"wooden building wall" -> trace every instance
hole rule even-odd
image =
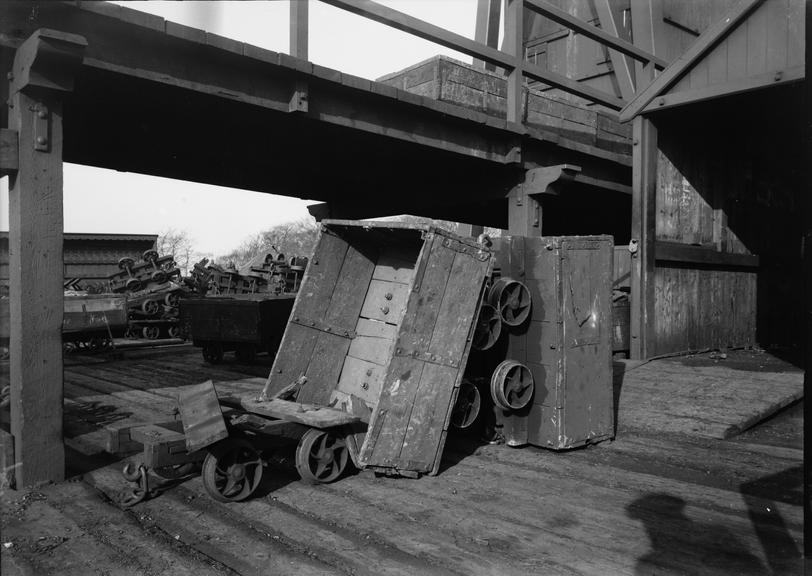
[[[117,264],[119,259],[126,256],[138,259],[144,251],[153,248],[157,239],[156,235],[80,234],[66,233],[64,237],[63,259],[64,265],[64,279],[83,278],[92,281],[102,280],[118,270]],[[8,232],[0,232],[0,291],[7,290],[9,278]]]
[[[656,208],[656,263],[654,281],[655,342],[652,355],[692,350],[745,346],[793,346],[801,340],[801,223],[799,211],[801,188],[801,124],[796,117],[804,103],[797,83],[675,109],[651,117],[658,129],[658,153]]]

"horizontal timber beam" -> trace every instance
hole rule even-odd
[[[655,112],[661,110],[747,92],[781,84],[795,82],[804,80],[805,74],[804,66],[797,66],[781,70],[778,70],[755,76],[712,85],[697,89],[665,94],[657,97],[643,109],[643,113]]]
[[[755,255],[720,252],[714,249],[671,242],[657,241],[655,245],[655,260],[662,262],[671,262],[691,264],[699,264],[712,267],[716,266],[723,267],[736,267],[759,268],[759,257]]]

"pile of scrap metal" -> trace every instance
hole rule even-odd
[[[191,298],[183,300],[180,311],[181,323],[196,347],[201,347],[204,360],[210,363],[220,363],[225,352],[234,351],[239,362],[251,363],[258,352],[266,352],[273,356],[277,350],[308,262],[308,258],[294,257],[287,261],[283,254],[262,254],[238,271],[235,267],[223,267],[204,261],[195,265],[190,282],[196,294],[205,294],[204,298]]]
[[[204,259],[193,266],[189,283],[195,293],[201,295],[228,296],[244,294],[274,294],[293,293],[297,291],[308,262],[307,257],[291,257],[288,261],[284,254],[276,252],[261,254],[239,269],[232,264],[223,266]]]
[[[145,338],[154,341],[162,336],[172,338],[182,338],[184,335],[178,320],[180,299],[189,292],[180,277],[181,272],[175,263],[173,255],[160,256],[156,250],[148,250],[143,253],[141,262],[136,263],[135,259],[128,257],[120,259],[118,264],[120,271],[110,276],[108,280],[108,291],[117,294],[126,294],[128,305],[128,319],[129,325],[124,337],[131,338]]]
[[[611,351],[611,285],[613,248],[611,237],[540,237],[464,238],[430,225],[325,220],[307,274],[303,280],[270,373],[262,391],[229,395],[209,382],[189,387],[178,395],[183,430],[131,429],[130,439],[141,438],[145,446],[141,462],[126,469],[124,475],[138,485],[127,502],[133,503],[149,495],[147,468],[201,464],[204,488],[218,501],[240,501],[250,496],[260,484],[265,461],[284,439],[295,444],[295,466],[303,481],[320,484],[337,480],[350,464],[385,475],[414,477],[437,474],[450,428],[473,429],[477,421],[494,439],[500,438],[511,447],[527,444],[563,450],[614,436]]]

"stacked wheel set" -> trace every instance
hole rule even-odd
[[[118,265],[121,271],[109,277],[109,289],[115,293],[125,293],[128,298],[128,328],[125,334],[126,338],[142,338],[153,340],[163,337],[177,338],[184,337],[178,320],[179,312],[179,301],[187,293],[180,280],[180,270],[176,265],[173,255],[160,256],[156,250],[148,250],[143,253],[140,263],[129,257],[120,259]]]
[[[484,301],[479,312],[472,343],[473,350],[482,353],[494,349],[504,334],[523,325],[530,316],[532,300],[529,290],[522,282],[508,277],[494,277],[489,283]],[[531,401],[534,391],[534,382],[532,374],[526,366],[514,360],[506,359],[500,362],[490,374],[489,389],[492,402],[500,409],[516,411],[526,407]],[[470,362],[476,368],[467,371],[466,377],[461,384],[451,422],[458,429],[470,428],[476,420],[483,404],[480,389],[487,380],[487,374],[481,374],[481,366],[492,366],[493,363]]]

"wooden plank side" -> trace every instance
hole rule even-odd
[[[317,330],[290,322],[286,329],[278,352],[276,356],[263,393],[267,396],[271,396],[287,386],[293,383],[300,377],[305,375],[320,334]]]
[[[330,304],[349,246],[346,240],[327,230],[322,230],[312,257],[309,262],[307,269],[297,296],[292,315],[312,319],[320,319],[324,318]]]
[[[406,307],[410,292],[409,286],[406,284],[381,280],[371,280],[360,311],[360,315],[365,318],[398,325]]]
[[[452,265],[455,253],[442,245],[444,237],[434,234],[424,245],[424,251],[421,255],[422,277],[415,277],[411,295],[400,328],[397,347],[409,351],[426,352],[436,323],[437,315],[448,280],[448,271]]]
[[[805,2],[788,0],[788,9],[787,13],[788,27],[787,52],[787,66],[790,67],[804,65],[805,59],[805,31],[806,19],[804,11],[805,7]]]
[[[297,397],[297,401],[326,405],[330,400],[330,394],[337,386],[341,372],[351,340],[344,336],[320,332],[307,368],[305,374],[307,381],[301,388]]]
[[[374,268],[375,248],[371,246],[362,248],[354,244],[347,247],[347,251],[342,264],[332,293],[329,297],[329,306],[324,318],[327,324],[341,330],[353,330],[357,324],[357,320],[365,299]],[[321,316],[315,316],[311,319],[320,320]]]
[[[787,57],[789,30],[789,23],[787,17],[789,13],[788,3],[798,0],[767,0],[762,8],[766,13],[766,70],[772,72],[787,68]]]
[[[747,28],[747,75],[752,76],[766,72],[767,54],[766,55],[767,43],[767,17],[765,5],[769,2],[765,2],[741,25]]]
[[[419,360],[407,357],[395,356],[390,363],[377,407],[370,420],[368,432],[361,449],[359,457],[362,465],[373,465],[389,467],[395,464],[403,442],[403,431],[408,420],[425,364]]]
[[[386,366],[349,356],[345,359],[336,390],[348,395],[352,394],[364,400],[369,405],[374,407],[378,402],[386,372]]]

